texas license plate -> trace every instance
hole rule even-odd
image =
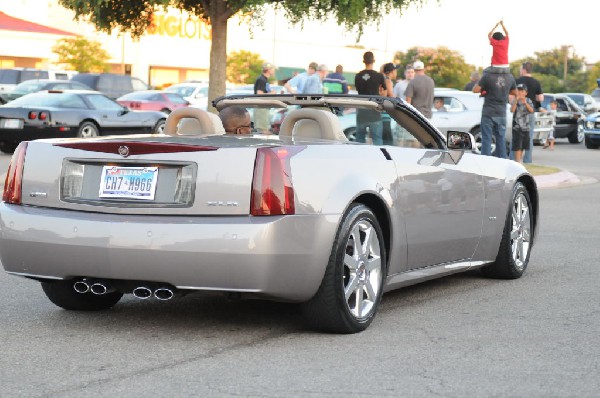
[[[0,128],[11,129],[21,129],[23,125],[21,119],[0,119]]]
[[[156,188],[158,172],[158,167],[134,167],[112,166],[104,166],[102,171],[100,184],[99,195],[100,198],[118,198],[148,200],[154,200]]]

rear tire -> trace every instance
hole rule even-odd
[[[97,126],[92,122],[86,121],[88,122],[83,122],[80,126],[78,130],[77,137],[82,138],[91,138],[99,136],[99,130]]]
[[[0,141],[0,150],[1,152],[9,154],[14,153],[18,144],[2,141],[1,143]]]
[[[577,144],[583,142],[585,137],[584,131],[584,127],[582,123],[578,123],[577,128],[577,129],[570,134],[569,134],[568,138],[569,142],[573,144]]]
[[[382,296],[386,265],[386,255],[382,231],[374,214],[369,208],[361,204],[353,204],[345,214],[337,234],[323,279],[316,295],[303,305],[303,309],[309,323],[316,329],[328,332],[349,334],[359,332],[367,328],[375,317]]]
[[[527,267],[532,245],[532,240],[533,222],[531,214],[532,207],[529,195],[523,183],[517,182],[513,189],[511,204],[507,216],[497,257],[495,262],[482,268],[482,273],[487,277],[502,279],[516,279],[521,277]]]
[[[118,292],[113,292],[100,295],[96,295],[90,292],[86,293],[78,293],[74,290],[72,281],[53,281],[51,282],[41,282],[42,289],[51,302],[60,307],[67,310],[86,311],[96,311],[108,309],[114,306],[121,298],[123,294]]]

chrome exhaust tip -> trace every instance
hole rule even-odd
[[[147,299],[151,297],[152,297],[152,290],[147,287],[142,286],[135,288],[132,293],[136,298],[143,299]]]
[[[174,292],[170,288],[166,288],[162,287],[164,288],[159,288],[154,291],[154,295],[156,299],[166,301],[164,300],[169,300],[173,298],[174,296]]]
[[[90,287],[87,282],[86,282],[82,280],[75,282],[73,285],[74,290],[78,293],[83,294],[87,293],[90,289]]]
[[[98,282],[91,285],[90,290],[93,294],[98,295],[102,295],[107,293],[108,292],[108,288],[102,283],[98,283]]]

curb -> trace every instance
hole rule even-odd
[[[567,171],[561,171],[556,173],[538,176],[534,176],[538,188],[551,188],[561,186],[567,186],[579,184],[583,183],[579,177],[572,173]]]

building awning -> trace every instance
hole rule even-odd
[[[275,72],[275,76],[278,81],[279,79],[279,81],[288,79],[294,76],[294,73],[301,73],[305,71],[305,69],[304,68],[292,67],[277,67]]]
[[[35,23],[10,16],[0,11],[0,30],[6,30],[26,32],[48,34],[67,36],[77,36],[77,34],[46,26]]]

